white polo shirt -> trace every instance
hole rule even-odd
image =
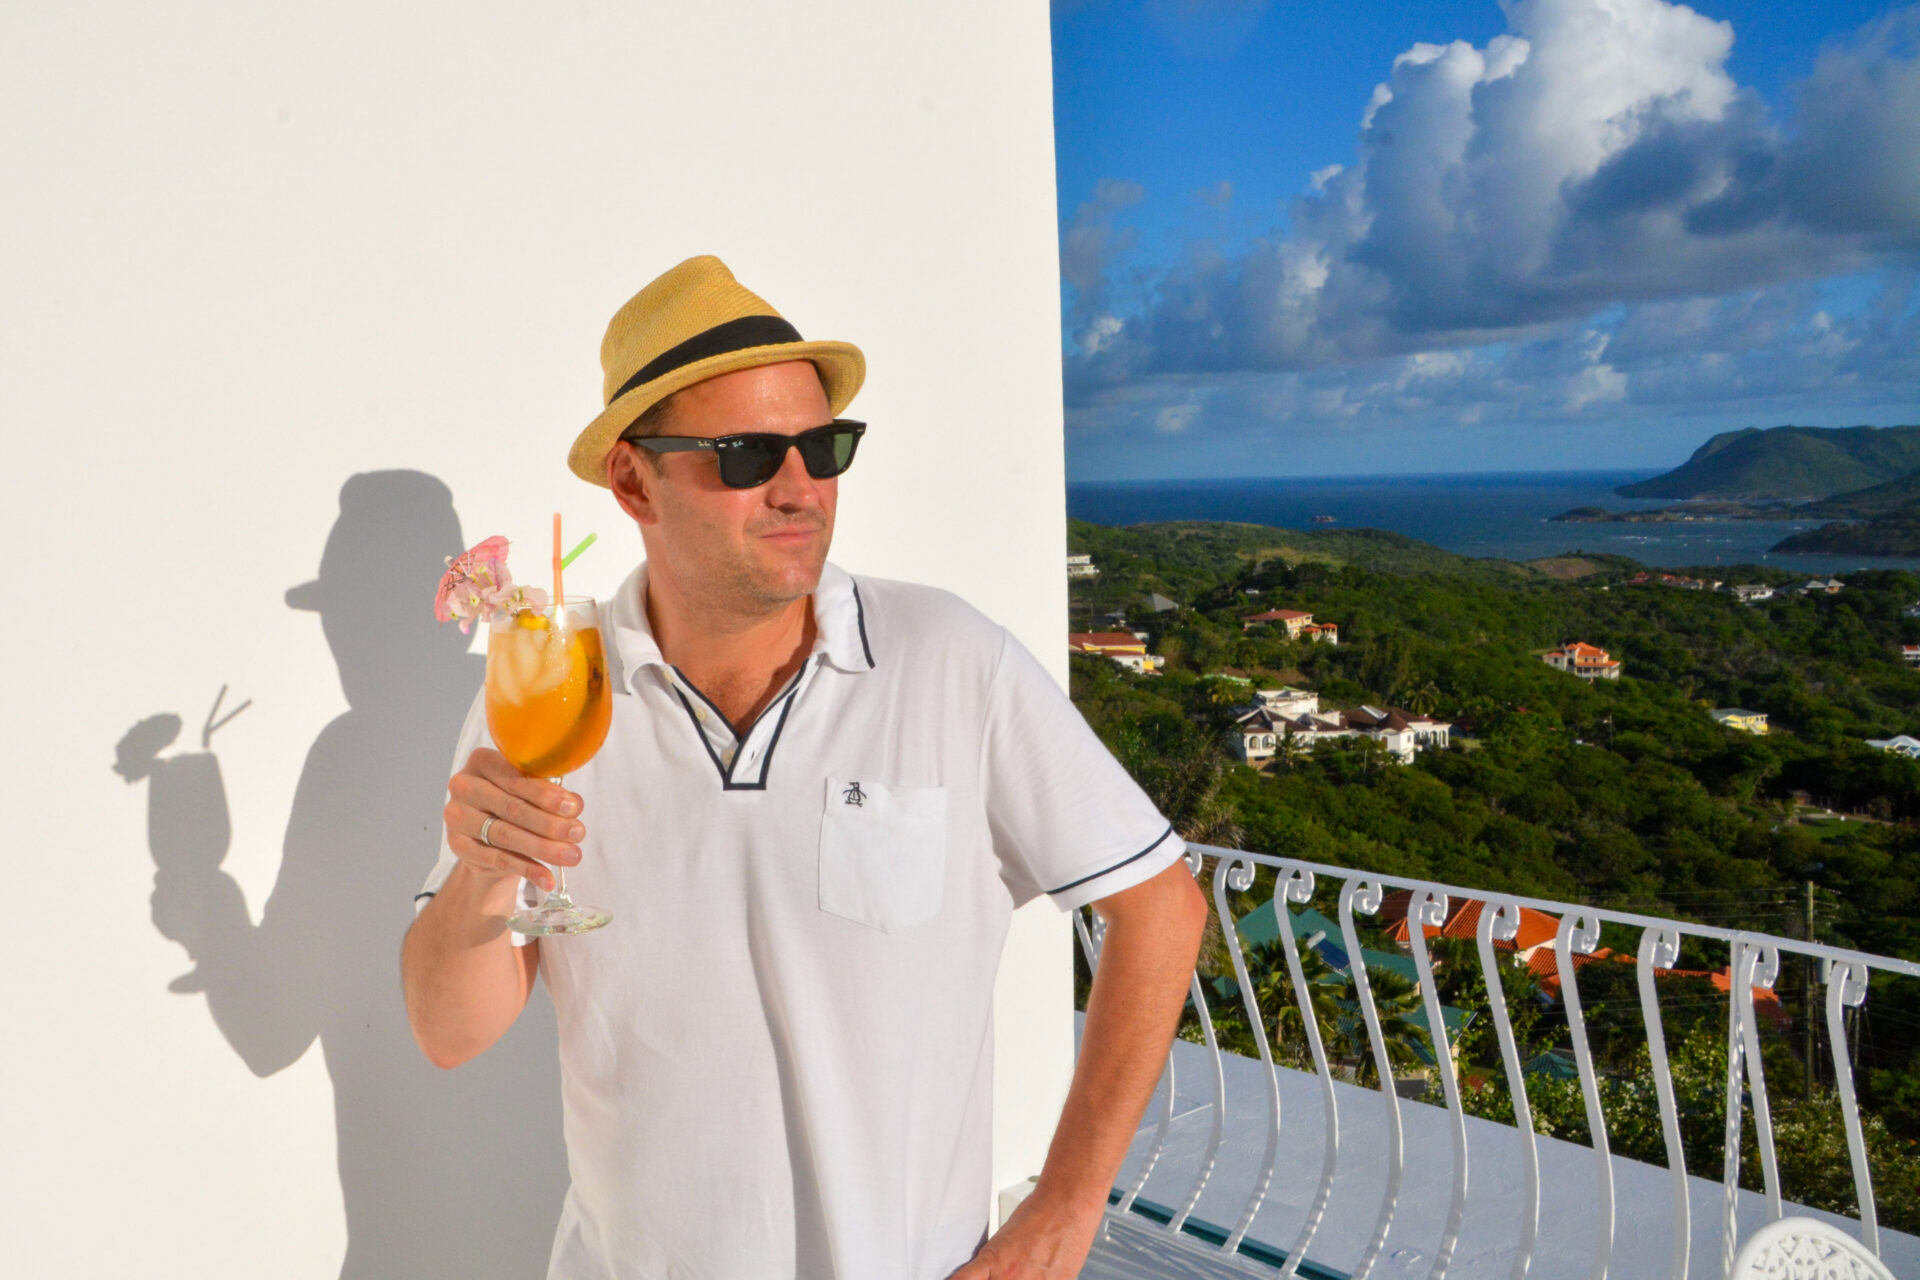
[[[1037,660],[1005,630],[947,591],[825,570],[813,600],[819,640],[799,674],[741,738],[713,705],[661,657],[646,621],[643,563],[603,611],[614,700],[611,731],[600,754],[566,783],[585,798],[583,861],[567,875],[574,898],[612,911],[608,928],[541,944],[541,969],[557,1010],[570,1183],[551,1258],[549,1280],[941,1280],[972,1256],[988,1227],[994,978],[1012,909],[1044,892],[1065,911],[1147,880],[1183,854],[1185,847]],[[478,700],[455,759],[489,740]],[[444,880],[455,860],[445,847],[419,902]]]

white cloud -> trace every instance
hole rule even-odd
[[[1365,108],[1358,163],[1320,169],[1294,207],[1291,227],[1234,256],[1197,252],[1157,277],[1144,307],[1069,363],[1069,394],[1080,402],[1143,376],[1343,370],[1355,383],[1330,417],[1370,401],[1366,387],[1475,383],[1486,375],[1487,360],[1425,374],[1417,363],[1437,352],[1504,343],[1533,357],[1502,356],[1508,375],[1550,378],[1552,404],[1584,412],[1640,395],[1648,332],[1752,342],[1757,324],[1770,325],[1774,342],[1807,338],[1802,311],[1774,315],[1791,283],[1920,257],[1920,9],[1897,15],[1824,54],[1797,93],[1791,131],[1726,73],[1733,28],[1667,0],[1513,0],[1505,6],[1510,30],[1486,44],[1418,44],[1400,56]],[[1791,360],[1857,361],[1876,348],[1865,335],[1843,350],[1829,332],[1819,353],[1794,344]],[[1370,360],[1391,363],[1380,379],[1353,371]],[[1623,306],[1625,318],[1595,326],[1595,313]],[[1735,358],[1742,379],[1765,374]],[[1102,239],[1103,271],[1118,250]],[[1711,299],[1748,298],[1728,308]]]

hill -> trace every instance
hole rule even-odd
[[[1248,523],[1181,521],[1113,527],[1068,520],[1069,551],[1092,554],[1105,579],[1129,578],[1145,590],[1157,591],[1184,602],[1203,589],[1268,561],[1291,565],[1314,562],[1334,567],[1349,565],[1380,572],[1457,577],[1498,584],[1538,578],[1537,570],[1511,561],[1465,557],[1395,532],[1368,528],[1305,531]]]
[[[1857,522],[1831,523],[1816,529],[1792,535],[1773,546],[1771,551],[1809,554],[1850,554],[1911,557],[1920,555],[1920,502]]]
[[[1920,470],[1920,424],[1888,427],[1827,428],[1784,426],[1769,429],[1751,428],[1718,434],[1697,449],[1686,463],[1665,475],[1615,489],[1620,496],[1638,498],[1715,498],[1757,500],[1819,499],[1884,484]]]
[[[1845,492],[1796,506],[1791,513],[1798,518],[1819,518],[1841,520],[1861,520],[1889,514],[1900,509],[1920,504],[1920,472],[1914,472],[1874,486]]]

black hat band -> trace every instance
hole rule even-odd
[[[618,388],[608,400],[609,405],[631,390],[701,360],[745,349],[804,341],[798,331],[787,321],[779,316],[765,315],[742,317],[714,326],[676,345],[648,363]]]

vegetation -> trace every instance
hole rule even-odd
[[[1774,546],[1771,550],[1807,554],[1858,554],[1902,557],[1920,555],[1920,501],[1855,523],[1837,522],[1789,536]]]
[[[1176,524],[1115,529],[1072,523],[1070,550],[1092,553],[1101,576],[1071,585],[1076,628],[1119,609],[1168,661],[1164,676],[1138,677],[1101,658],[1073,658],[1074,700],[1184,835],[1323,863],[1791,936],[1812,935],[1879,954],[1920,959],[1920,762],[1865,747],[1863,740],[1919,729],[1920,672],[1904,666],[1899,645],[1920,642],[1920,622],[1901,611],[1920,597],[1920,574],[1856,573],[1842,592],[1741,605],[1726,593],[1626,583],[1640,567],[1627,559],[1581,556],[1524,564],[1468,559],[1370,529],[1311,534],[1249,525]],[[1766,1073],[1789,1197],[1846,1211],[1852,1197],[1819,984],[1792,963],[1775,984],[1789,1018],[1765,1031]],[[1848,1055],[1866,1112],[1883,1223],[1912,1231],[1920,1218],[1920,981],[1880,977],[1849,1023]],[[1397,766],[1366,738],[1284,753],[1259,773],[1227,755],[1227,729],[1250,688],[1288,682],[1316,690],[1324,708],[1395,704],[1455,722],[1454,746]],[[1615,1151],[1665,1163],[1633,966],[1592,962],[1578,972]],[[1667,978],[1660,985],[1690,1171],[1717,1175],[1723,1130],[1726,998],[1703,979]],[[1434,949],[1442,1000],[1475,1015],[1458,1045],[1470,1110],[1512,1116],[1477,961],[1440,940]],[[1307,979],[1328,1055],[1350,1079],[1373,1071],[1363,1027],[1355,1034],[1349,975],[1322,967]],[[1285,963],[1271,948],[1249,956],[1249,972],[1277,1059],[1309,1063]],[[1569,1047],[1564,1015],[1510,965],[1500,979],[1529,1059]],[[1531,1075],[1527,1091],[1540,1130],[1584,1142],[1586,1119],[1576,1082]],[[1625,678],[1591,684],[1542,664],[1538,652],[1576,638],[1602,646],[1625,663]],[[1395,1006],[1387,1030],[1394,1069],[1416,1071],[1424,1028],[1409,1024],[1407,992],[1370,970],[1376,995]],[[1274,608],[1301,609],[1340,626],[1339,645],[1306,643],[1241,619]],[[1254,1053],[1253,1034],[1238,996],[1208,1001],[1224,1044]],[[1707,712],[1727,705],[1767,712],[1775,732],[1760,738],[1717,726]],[[1712,972],[1727,966],[1726,947],[1690,937],[1679,967]],[[1693,571],[1782,586],[1795,577],[1763,566]],[[1230,900],[1236,917],[1272,898],[1271,879]],[[1610,927],[1602,945],[1632,956],[1641,939]],[[1138,608],[1151,591],[1183,605],[1158,616]],[[1208,943],[1215,977],[1232,973],[1218,934]],[[1744,1176],[1758,1186],[1757,1153],[1747,1151]],[[1208,678],[1230,667],[1256,684]]]
[[[1699,447],[1685,464],[1666,474],[1616,489],[1621,496],[1647,498],[1803,499],[1824,497],[1878,485],[1920,469],[1920,426],[1862,427],[1838,429],[1784,426],[1769,429],[1751,428],[1718,434]]]

